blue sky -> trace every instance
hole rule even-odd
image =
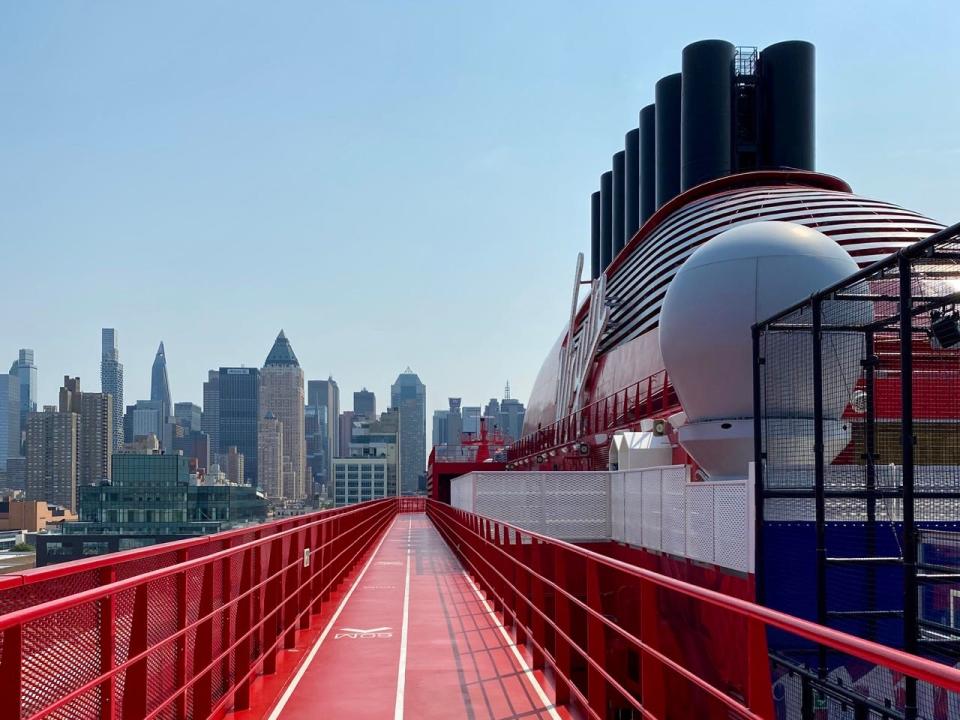
[[[810,39],[818,50],[818,169],[842,176],[860,193],[896,202],[948,223],[960,219],[960,56],[953,51],[960,14],[957,3],[803,2],[799,3],[367,2],[6,2],[0,5],[0,367],[4,371],[20,346],[37,350],[41,402],[54,402],[63,374],[79,375],[84,388],[99,388],[99,328],[118,328],[128,403],[148,396],[150,367],[159,340],[165,340],[173,399],[199,401],[207,368],[233,364],[261,365],[282,326],[310,379],[334,375],[346,395],[366,384],[385,406],[390,382],[409,364],[427,384],[431,410],[457,394],[473,405],[501,392],[506,379],[525,401],[541,361],[565,322],[576,255],[588,243],[588,198],[660,76],[679,70],[682,46],[710,36],[759,47],[785,39]]]

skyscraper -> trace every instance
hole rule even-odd
[[[20,427],[21,433],[26,433],[28,413],[36,411],[38,407],[37,402],[37,389],[38,383],[37,368],[34,362],[34,351],[30,349],[20,349],[18,357],[11,368],[10,374],[17,374],[20,384]]]
[[[114,437],[112,417],[112,399],[110,395],[102,393],[85,393],[81,391],[79,378],[72,378],[65,376],[59,395],[59,412],[77,414],[77,485],[97,484],[104,479],[110,479]]]
[[[377,418],[375,394],[364,387],[361,391],[354,392],[353,397],[353,410],[355,419],[365,418],[369,420],[376,420]]]
[[[101,393],[111,395],[113,428],[112,449],[117,452],[121,447],[124,441],[122,420],[124,411],[123,376],[123,366],[119,359],[116,331],[111,328],[102,328],[101,378]]]
[[[463,430],[463,422],[461,412],[461,405],[462,399],[452,397],[447,399],[449,406],[447,422],[447,435],[446,444],[453,446],[457,446],[461,444],[461,438]]]
[[[174,404],[174,416],[176,424],[180,425],[189,431],[201,431],[202,421],[202,415],[201,408],[197,405],[191,402],[179,402]]]
[[[281,329],[267,357],[260,376],[259,418],[264,418],[271,412],[282,425],[283,442],[282,446],[284,457],[290,464],[292,472],[291,484],[284,483],[283,496],[290,500],[299,500],[307,496],[309,490],[305,475],[304,375],[289,341]]]
[[[258,476],[260,487],[269,498],[280,498],[285,497],[284,479],[283,475],[284,465],[283,425],[272,412],[268,412],[259,422],[258,439]]]
[[[165,406],[165,419],[170,417],[173,412],[173,407],[168,379],[164,346],[163,342],[161,341],[156,354],[152,368],[151,379],[151,400],[163,402]]]
[[[315,482],[329,483],[331,478],[330,474],[333,459],[339,456],[341,447],[340,436],[341,419],[339,396],[339,388],[336,382],[331,376],[326,380],[312,380],[307,383],[307,405],[316,408],[322,408],[327,419],[325,440],[327,452],[324,468],[313,467]],[[322,479],[318,478],[318,474],[322,474]],[[321,412],[316,409],[315,413]]]
[[[27,457],[25,490],[27,499],[44,501],[76,510],[78,458],[78,415],[72,412],[58,412],[56,406],[45,406],[43,412],[31,412],[28,417],[26,440]]]
[[[328,484],[329,450],[329,419],[326,406],[315,406],[308,403],[304,408],[305,422],[305,443],[306,463],[314,486],[312,491],[319,492],[322,486]]]
[[[400,462],[399,485],[403,493],[411,493],[418,490],[421,475],[426,471],[426,395],[425,386],[414,372],[408,367],[391,387],[391,405],[400,412],[400,439],[399,446]]]
[[[432,446],[443,445],[447,443],[448,433],[448,425],[450,413],[449,410],[435,410],[433,415],[432,434]]]
[[[477,406],[464,406],[462,409],[462,432],[466,434],[478,435],[480,428],[481,407]]]
[[[348,457],[350,445],[352,441],[354,415],[353,411],[344,411],[340,414],[338,423],[339,433],[337,443],[339,450],[338,457]]]
[[[219,437],[220,414],[219,409],[220,401],[219,370],[209,370],[208,375],[208,380],[203,383],[203,407],[201,419],[201,431],[209,436],[209,446],[212,462],[217,462],[217,458],[221,452]]]
[[[0,374],[0,471],[6,471],[8,458],[16,458],[20,456],[21,448],[20,407],[20,384],[19,377],[15,374]]]
[[[260,372],[257,368],[231,367],[220,367],[219,372],[219,441],[222,454],[226,454],[231,446],[244,456],[244,475],[251,480],[252,484],[257,485],[257,440],[259,413],[259,394]]]
[[[248,473],[245,468],[245,458],[243,454],[238,452],[237,446],[229,446],[223,455],[225,462],[225,473],[231,482],[240,483],[245,483],[247,478],[251,475],[256,475],[257,471],[255,468]]]

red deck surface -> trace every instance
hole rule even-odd
[[[319,717],[361,720],[389,718],[500,720],[526,718],[570,718],[566,710],[552,706],[552,694],[541,673],[531,673],[522,654],[430,522],[423,514],[398,515],[317,640],[307,649],[302,663],[274,704],[261,716],[273,720],[314,720]]]

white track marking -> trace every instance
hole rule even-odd
[[[397,688],[394,720],[403,720],[404,710],[405,678],[407,659],[407,647],[409,612],[410,578],[410,566],[412,518],[410,518],[408,525],[407,546],[406,565],[401,633]]]
[[[321,646],[355,590],[359,585],[387,537],[390,533],[397,519],[396,517],[380,540],[358,577],[340,603],[338,607],[295,675],[269,716],[267,720],[277,720],[302,678],[314,659]]]
[[[553,720],[562,720],[532,671],[498,617],[468,573],[464,569],[463,574],[469,584],[505,639],[522,669],[523,673],[536,694],[544,705]]]

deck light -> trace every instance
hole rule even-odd
[[[931,344],[934,349],[943,349],[952,347],[960,343],[960,312],[953,308],[948,310],[935,310],[931,312],[930,332],[932,335]]]

